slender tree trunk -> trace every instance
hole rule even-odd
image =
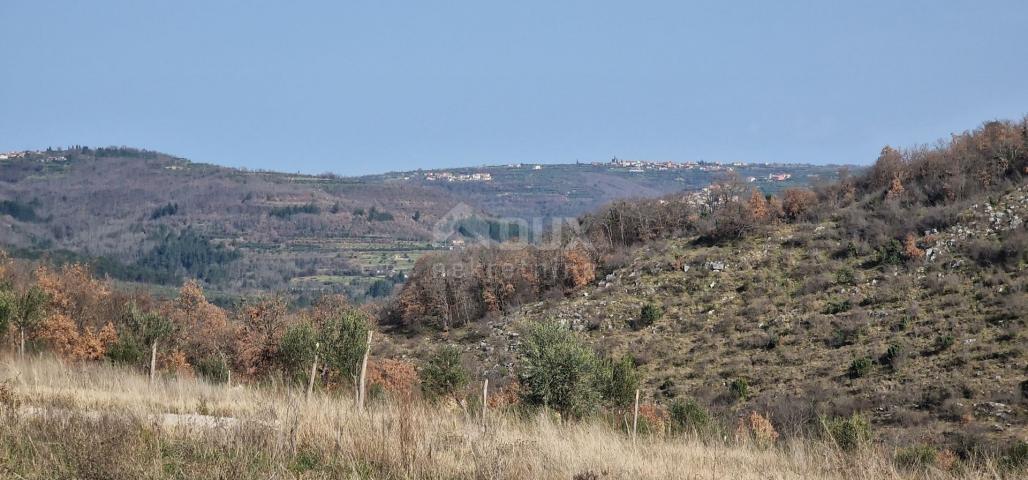
[[[628,243],[625,240],[625,231],[623,215],[620,206],[617,210],[618,218],[618,223],[620,231],[621,239],[621,244],[624,245]]]
[[[318,356],[318,351],[320,347],[320,343],[316,343],[316,347],[313,361],[311,369],[309,382],[307,390],[306,397],[309,399],[312,393],[314,385],[317,370]]]
[[[19,356],[23,358],[24,357],[25,347],[25,334],[24,327],[19,328],[20,335],[20,339]]]
[[[373,331],[369,329],[366,348],[361,367],[359,383],[359,395],[358,393],[359,410],[363,411],[365,404],[365,388],[367,365],[370,352]]]
[[[155,340],[152,345],[152,351],[151,353],[149,382],[152,384],[155,378],[156,361],[157,345],[157,341]]]
[[[450,309],[449,294],[450,288],[448,280],[444,278],[444,285],[443,298],[445,313],[443,320],[443,328],[444,332],[448,331],[450,320]]]

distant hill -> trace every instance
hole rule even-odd
[[[595,210],[615,199],[652,198],[675,192],[699,190],[730,175],[772,193],[789,187],[834,181],[843,165],[803,165],[690,163],[648,162],[614,160],[610,162],[548,165],[524,164],[399,173],[382,176],[383,180],[403,179],[411,184],[448,192],[494,215],[516,217],[576,217]],[[488,175],[489,181],[471,179],[476,175]]]
[[[576,216],[617,198],[658,196],[670,192],[702,188],[730,170],[773,188],[833,178],[839,167],[783,166],[723,167],[712,163],[671,170],[659,165],[628,162],[593,165],[500,166],[396,173],[349,178],[327,174],[318,176],[243,170],[191,162],[171,155],[129,148],[80,148],[0,155],[0,244],[18,256],[90,261],[100,273],[122,280],[154,284],[178,285],[184,278],[199,278],[218,291],[236,294],[270,289],[298,292],[345,291],[354,297],[387,293],[422,253],[450,247],[433,239],[433,224],[461,202],[486,219],[492,216],[526,218]],[[768,176],[782,173],[791,178],[771,182]]]

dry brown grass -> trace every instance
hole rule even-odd
[[[53,359],[5,360],[0,367],[0,379],[7,379],[21,407],[0,408],[0,476],[10,478],[535,478],[705,478],[762,479],[809,478],[1000,478],[1002,474],[986,466],[947,472],[937,471],[903,472],[893,465],[891,453],[870,449],[847,455],[818,443],[796,442],[772,446],[659,435],[642,436],[634,446],[630,438],[599,422],[562,423],[544,414],[496,413],[485,431],[475,416],[455,406],[380,402],[363,414],[355,412],[350,398],[322,392],[304,402],[302,390],[272,386],[216,386],[193,379],[163,379],[151,385],[138,373],[106,365],[65,365]],[[231,424],[171,423],[157,421],[166,413],[230,416],[240,420]]]

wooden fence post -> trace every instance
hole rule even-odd
[[[483,383],[482,402],[482,426],[484,432],[487,426],[488,397],[488,391],[489,379],[485,378]]]
[[[231,366],[228,361],[224,352],[219,352],[226,369],[227,377],[226,381],[229,388],[232,386],[232,371]]]
[[[150,371],[149,382],[152,384],[155,378],[156,361],[157,345],[157,341],[155,340],[152,345],[151,359],[150,366]]]
[[[313,389],[314,385],[317,366],[318,358],[318,352],[320,348],[320,342],[316,342],[316,346],[310,375],[306,396],[308,400],[312,394]]]
[[[365,388],[367,365],[370,352],[373,331],[369,329],[365,353],[362,362],[359,381],[358,402],[358,409],[363,412],[365,403]]]
[[[634,446],[637,436],[637,430],[639,410],[639,404],[640,392],[638,388],[635,394],[634,415],[632,429],[632,440]]]

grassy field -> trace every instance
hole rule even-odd
[[[7,356],[0,367],[0,478],[560,478],[564,479],[665,478],[783,479],[788,478],[1013,478],[987,463],[946,472],[934,469],[907,471],[894,466],[893,453],[869,447],[846,455],[824,443],[793,441],[767,448],[731,439],[659,434],[641,435],[637,441],[601,422],[563,422],[543,413],[492,412],[485,428],[475,408],[384,400],[372,403],[364,414],[356,412],[349,396],[321,392],[306,400],[300,391],[278,385],[212,385],[191,379],[162,378],[152,385],[139,373],[105,365],[66,365],[46,357],[20,361]]]

